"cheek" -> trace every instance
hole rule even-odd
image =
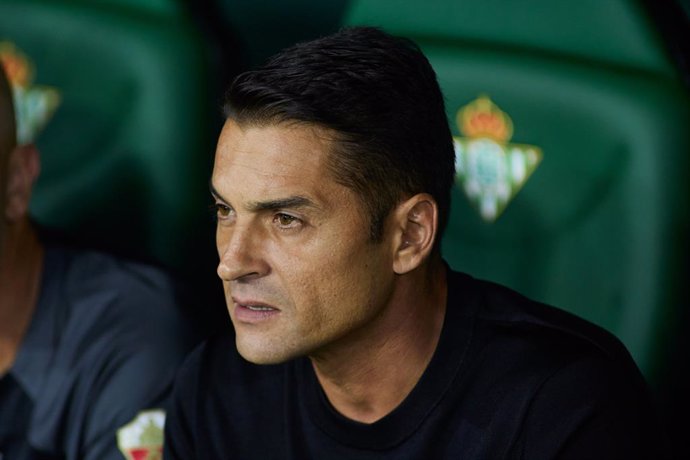
[[[300,297],[297,301],[311,304],[315,314],[334,315],[346,314],[360,308],[367,308],[378,296],[377,291],[385,285],[381,277],[386,271],[378,258],[370,259],[367,254],[358,253],[351,248],[344,253],[334,254],[321,258],[317,263],[307,264],[305,270],[295,270],[292,274],[296,277],[291,285],[298,286],[299,293],[294,293]]]
[[[369,303],[373,290],[377,289],[378,279],[386,270],[386,257],[381,246],[373,246],[363,240],[367,235],[349,236],[332,233],[313,240],[291,245],[271,244],[267,253],[272,255],[271,264],[274,270],[280,272],[281,283],[298,310],[309,309],[316,315],[322,315],[327,311],[334,315],[333,306],[338,305],[340,310],[350,310],[358,307],[352,304]]]
[[[219,257],[222,253],[227,240],[227,238],[225,235],[225,231],[224,233],[218,224],[216,224],[216,230],[215,234],[216,246]]]
[[[343,263],[342,259],[332,254],[322,254],[314,255],[302,253],[286,253],[282,259],[280,276],[282,285],[298,313],[308,322],[318,322],[324,319],[334,304],[341,302],[347,293],[348,287],[351,283],[347,271],[347,264]]]

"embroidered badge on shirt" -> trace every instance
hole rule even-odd
[[[32,86],[34,75],[34,66],[27,56],[23,53],[11,42],[0,41],[0,63],[4,68],[13,91],[13,97],[17,128],[17,143],[22,144],[32,142],[51,117],[61,101],[59,93],[55,88],[44,86]]]
[[[509,143],[513,133],[513,125],[510,117],[491,101],[488,96],[483,95],[458,110],[456,117],[458,127],[463,136],[454,136],[454,142],[456,157],[456,181],[463,190],[472,204],[476,206],[483,220],[493,222],[498,218],[535,170],[541,161],[543,156],[540,148],[530,145]]]
[[[117,441],[119,449],[127,460],[158,460],[162,459],[162,455],[164,435],[165,412],[160,409],[156,409],[139,412],[135,418],[129,423],[120,428],[117,432]]]

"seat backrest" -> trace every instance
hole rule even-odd
[[[448,116],[456,137],[459,170],[450,223],[443,242],[444,255],[453,267],[512,287],[529,296],[568,309],[614,332],[627,345],[642,370],[652,379],[662,363],[673,316],[680,306],[681,270],[688,239],[688,159],[690,151],[690,102],[688,91],[668,54],[657,29],[640,2],[628,0],[561,2],[534,0],[517,2],[457,0],[429,1],[407,0],[352,1],[345,23],[380,26],[395,34],[410,37],[422,47],[436,70],[446,98]]]
[[[330,0],[326,2],[315,0],[292,0],[270,1],[242,0],[201,0],[205,16],[213,15],[212,19],[207,17],[205,22],[214,21],[217,29],[221,29],[227,35],[223,40],[232,40],[239,49],[243,57],[240,68],[234,70],[244,70],[262,64],[268,57],[284,48],[297,42],[311,39],[333,32],[339,28],[349,0]]]
[[[135,2],[111,1],[1,0],[0,5],[0,40],[10,40],[34,62],[35,83],[54,87],[60,92],[61,103],[52,120],[37,140],[42,158],[42,171],[32,198],[31,213],[40,224],[60,230],[87,243],[156,261],[175,269],[194,271],[212,248],[211,219],[207,214],[209,177],[213,148],[209,122],[214,110],[208,85],[208,67],[202,42],[180,9],[164,7],[167,0],[148,1],[138,7]]]

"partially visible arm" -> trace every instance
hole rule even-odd
[[[139,458],[132,453],[144,451],[161,454],[163,446],[163,431],[166,414],[165,407],[169,398],[175,369],[172,363],[160,363],[161,355],[145,350],[125,359],[99,379],[100,381],[94,385],[94,391],[82,432],[84,436],[79,443],[80,452],[76,458],[87,460],[122,460],[128,458]]]

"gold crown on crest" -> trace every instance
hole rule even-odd
[[[510,117],[491,101],[489,97],[485,95],[480,95],[479,97],[461,109],[457,114],[457,123],[461,132],[465,137],[472,138],[486,137],[499,142],[505,142],[509,141],[513,133],[513,125]]]
[[[33,142],[38,134],[52,117],[60,102],[60,95],[57,89],[45,86],[32,86],[34,75],[34,67],[30,59],[11,42],[5,41],[0,41],[0,63],[4,69],[12,88],[17,130],[17,143],[22,144]]]

